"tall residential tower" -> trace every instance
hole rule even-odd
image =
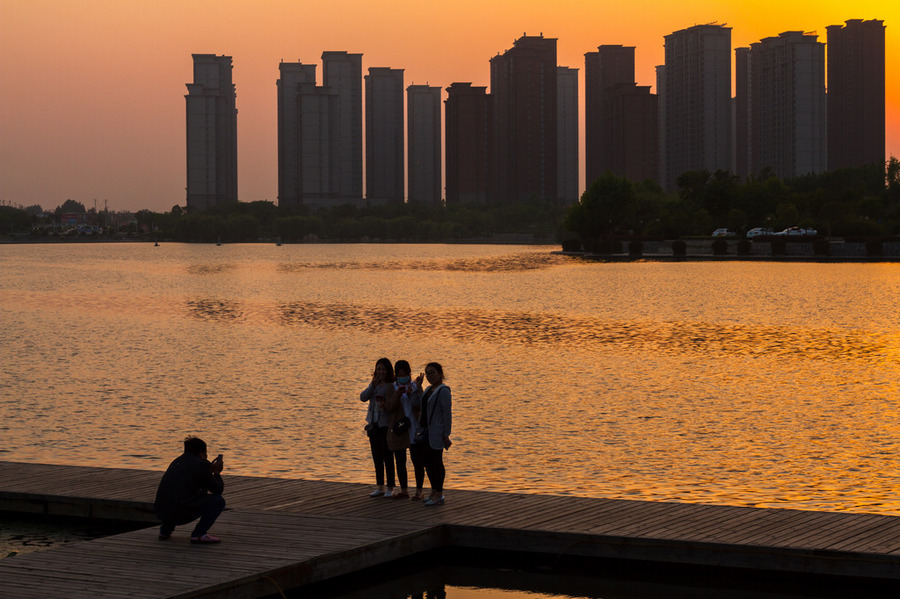
[[[665,127],[661,133],[665,162],[661,164],[662,186],[669,191],[675,189],[677,178],[686,171],[705,170],[712,172],[719,170],[732,171],[731,28],[715,24],[694,26],[665,36],[665,68],[660,71],[666,80],[658,83],[658,88],[664,96],[661,100],[660,122]]]
[[[200,211],[237,201],[237,116],[235,87],[232,82],[232,57],[209,54],[193,54],[193,83],[187,84],[186,109],[187,173],[186,198],[188,211]]]
[[[634,75],[635,67],[634,57],[635,48],[618,45],[603,45],[598,47],[598,51],[585,53],[585,181],[587,187],[607,171],[614,171],[613,161],[615,153],[613,146],[612,107],[611,91],[621,84],[635,85]]]
[[[749,129],[751,173],[757,174],[767,167],[779,178],[789,178],[826,171],[826,109],[825,86],[825,45],[817,41],[817,35],[795,31],[782,33],[776,37],[768,37],[751,45],[749,53],[750,86],[749,93]]]
[[[828,170],[885,162],[885,26],[882,20],[855,20],[847,20],[844,25],[827,26]]]
[[[469,83],[456,82],[447,88],[447,97],[445,105],[446,200],[448,204],[462,202],[486,202],[491,196],[492,182],[493,112],[491,95],[487,94],[485,87],[474,87]]]
[[[408,188],[407,192],[409,201],[437,205],[441,203],[442,196],[441,157],[441,87],[426,85],[409,85],[407,89],[407,118],[408,138],[407,142],[408,168]]]
[[[316,86],[316,65],[282,62],[279,66],[280,77],[277,82],[278,100],[278,204],[282,207],[295,208],[303,205],[312,206],[333,205],[337,197],[337,181],[334,175],[335,154],[338,120],[337,116],[338,102],[337,93],[330,88]]]
[[[494,120],[493,152],[495,171],[495,199],[505,202],[521,202],[532,198],[556,200],[558,191],[557,168],[558,134],[557,117],[557,39],[546,38],[542,36],[524,36],[515,41],[513,47],[491,59],[491,94],[493,98]]]
[[[557,68],[557,125],[558,129],[557,168],[557,179],[558,189],[556,197],[560,202],[567,205],[577,202],[579,198],[579,155],[578,148],[579,144],[578,99],[578,69],[561,66]]]
[[[366,147],[366,199],[368,203],[377,205],[388,202],[403,202],[405,198],[404,155],[404,70],[381,67],[371,67],[365,77]]]
[[[331,169],[334,188],[339,201],[361,202],[363,195],[363,169],[362,70],[361,66],[362,54],[351,54],[344,51],[327,51],[322,54],[323,70],[323,86],[331,89],[337,96],[336,118],[337,122],[334,143],[334,161]]]
[[[586,186],[590,186],[596,179],[608,171],[634,181],[657,180],[659,167],[658,152],[659,141],[657,96],[650,93],[650,86],[637,86],[634,74],[634,48],[617,45],[600,45],[597,52],[585,54],[586,86],[585,104]]]

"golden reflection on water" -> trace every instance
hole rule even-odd
[[[342,270],[368,270],[391,271],[399,270],[485,272],[512,272],[542,269],[573,262],[571,258],[548,253],[542,254],[529,252],[495,256],[484,256],[453,259],[412,259],[373,261],[358,260],[331,262],[296,262],[279,264],[278,269],[283,272],[297,272],[309,269]]]
[[[900,468],[900,333],[896,324],[900,270],[883,265],[582,264],[540,251],[458,247],[393,246],[289,248],[291,255],[271,247],[186,247],[149,254],[141,248],[42,248],[4,248],[21,254],[0,269],[0,331],[4,354],[0,364],[0,459],[163,468],[186,432],[198,433],[227,455],[230,473],[370,482],[368,449],[362,427],[364,408],[357,399],[377,357],[406,358],[416,370],[432,359],[444,363],[454,395],[454,446],[448,454],[448,487],[726,504],[900,513],[895,474]]]
[[[830,360],[881,360],[896,356],[897,336],[884,336],[867,332],[783,327],[754,327],[708,323],[627,322],[559,314],[457,309],[399,311],[389,307],[294,302],[278,306],[283,324],[311,326],[329,329],[358,328],[369,332],[387,334],[412,328],[423,322],[435,323],[435,336],[444,336],[470,342],[557,345],[573,348],[587,348],[614,345],[618,350],[696,352],[710,356],[737,354],[795,357]]]

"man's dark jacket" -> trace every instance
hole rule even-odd
[[[224,485],[221,476],[212,472],[210,462],[203,458],[194,454],[186,452],[171,463],[163,476],[157,491],[154,509],[157,516],[164,521],[192,519],[197,517],[206,503],[207,493],[218,494],[223,493]]]

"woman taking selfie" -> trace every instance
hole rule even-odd
[[[394,373],[391,361],[387,358],[382,358],[377,361],[371,382],[367,388],[360,393],[360,401],[369,402],[366,418],[366,430],[370,443],[370,447],[375,469],[377,488],[368,496],[372,497],[392,496],[395,482],[394,457],[387,447],[387,435],[390,422],[390,415],[385,406],[386,399],[394,393]],[[385,471],[387,475],[387,487],[385,491]]]

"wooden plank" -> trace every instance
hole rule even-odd
[[[550,514],[531,525],[522,527],[526,529],[531,529],[558,532],[575,532],[583,530],[585,526],[591,525],[616,515],[625,504],[620,500],[592,500],[582,497],[583,501],[568,501],[565,507],[552,514]]]
[[[868,532],[884,525],[870,515],[840,514],[841,517],[832,517],[832,514],[818,513],[806,518],[805,523],[799,523],[791,527],[790,532],[781,539],[776,539],[771,542],[777,546],[781,545],[793,547],[810,547],[832,549],[837,545],[849,539],[859,538],[860,534],[867,536]]]
[[[810,525],[815,529],[824,525],[821,513],[784,510],[777,513],[766,512],[767,519],[771,521],[760,529],[759,533],[747,539],[746,542],[757,545],[776,546],[788,544],[791,538],[800,534]],[[842,518],[843,514],[827,514],[825,518],[825,522],[829,521],[849,527],[850,523],[847,519]]]
[[[680,529],[673,527],[673,535],[695,542],[728,544],[729,540],[746,536],[757,527],[761,512],[758,508],[729,508],[728,512],[720,511],[712,518],[692,528]]]
[[[654,530],[643,531],[639,530],[632,534],[638,537],[674,538],[695,541],[702,541],[706,538],[721,534],[723,529],[732,529],[744,521],[751,520],[756,517],[745,508],[721,506],[692,506],[696,508],[680,515],[678,519],[663,523],[659,523]],[[709,507],[715,507],[718,509],[705,509]]]
[[[861,526],[853,530],[853,534],[844,534],[840,531],[835,531],[831,538],[825,540],[817,539],[817,545],[825,545],[825,549],[835,551],[856,551],[862,553],[869,552],[868,547],[873,547],[886,543],[888,547],[893,543],[895,547],[900,545],[900,519],[884,516],[871,519],[865,527]],[[881,551],[875,550],[871,553],[878,553]]]
[[[760,510],[753,513],[749,519],[743,521],[742,526],[720,530],[716,542],[733,545],[758,545],[757,540],[763,537],[773,529],[783,526],[785,522],[790,520],[790,514],[779,510]]]
[[[363,566],[398,551],[438,542],[442,525],[461,526],[470,542],[487,539],[545,550],[547,541],[565,547],[609,547],[610,555],[698,560],[702,563],[779,566],[781,553],[798,568],[819,571],[895,572],[900,579],[900,517],[888,516],[556,496],[447,490],[447,505],[431,508],[414,501],[367,497],[371,484],[225,475],[228,509],[216,524],[214,533],[223,537],[221,546],[197,547],[187,543],[191,525],[178,528],[171,541],[159,542],[155,527],[0,561],[0,595],[20,596],[37,579],[50,597],[63,588],[68,599],[84,596],[132,596],[136,583],[174,597],[203,592],[251,593],[263,589],[261,578],[268,571],[284,582],[303,580],[309,567],[323,575]],[[0,462],[0,498],[32,497],[57,510],[107,509],[101,506],[149,506],[162,473],[154,471]],[[385,554],[371,553],[370,546],[384,547]],[[515,544],[517,538],[530,539],[526,545]],[[174,573],[160,582],[161,571]]]
[[[886,554],[891,555],[900,549],[900,518],[895,517],[891,517],[890,523],[866,536],[847,543],[837,548],[842,551],[855,552],[874,554]]]
[[[640,509],[630,511],[623,517],[613,522],[586,527],[585,532],[595,534],[615,535],[620,536],[624,535],[628,536],[647,529],[657,529],[683,514],[694,512],[693,506],[682,504],[658,503],[641,505]]]
[[[641,510],[641,502],[634,502],[626,500],[598,500],[595,504],[591,503],[585,504],[586,509],[580,510],[567,517],[559,519],[553,523],[552,530],[562,530],[572,532],[582,531],[589,526],[595,526],[602,522],[611,523],[621,517],[626,517],[631,510]]]
[[[428,527],[393,521],[337,520],[324,517],[270,512],[247,512],[236,510],[222,516],[216,524],[216,530],[224,539],[223,544],[204,547],[189,545],[186,537],[163,542],[156,540],[153,528],[23,556],[0,562],[0,595],[8,596],[25,586],[22,580],[45,580],[50,574],[59,584],[47,586],[67,589],[66,597],[97,596],[177,596],[199,588],[209,587],[247,578],[258,578],[260,573],[280,568],[300,567],[307,560],[326,556],[339,563],[341,552],[352,551],[381,540],[428,532]]]

